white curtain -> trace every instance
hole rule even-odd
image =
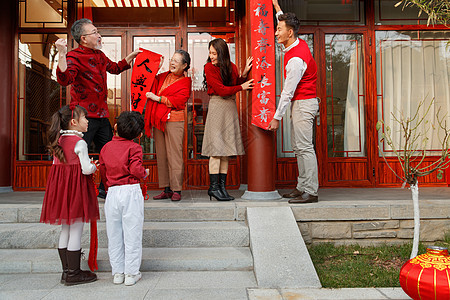
[[[391,113],[398,117],[402,114],[406,117],[413,117],[421,101],[425,100],[425,104],[421,108],[420,115],[423,116],[430,102],[434,99],[434,103],[425,119],[429,122],[423,122],[418,130],[423,132],[432,124],[437,125],[435,116],[440,106],[442,116],[450,112],[450,67],[449,63],[450,57],[450,51],[446,47],[447,40],[394,40],[384,39],[379,42],[377,58],[378,88],[378,118],[383,118],[386,126],[390,126],[394,144],[398,150],[403,141],[400,125],[394,121]],[[437,126],[436,130],[430,129],[427,133],[428,142],[425,150],[441,150],[439,140]],[[385,143],[379,147],[387,151],[390,150],[389,146]],[[385,155],[393,155],[393,152],[386,152]],[[450,118],[447,118],[447,124],[450,124]]]
[[[365,127],[364,104],[364,97],[358,94],[365,95],[364,76],[364,64],[361,47],[351,49],[349,69],[347,93],[345,108],[344,140],[344,151],[350,151],[348,152],[344,152],[346,157],[361,157],[365,156]]]

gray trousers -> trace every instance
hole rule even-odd
[[[304,191],[311,195],[316,196],[318,195],[318,189],[319,185],[318,180],[318,171],[317,160],[313,144],[313,132],[314,120],[319,108],[318,98],[311,98],[313,99],[299,100],[292,101],[291,108],[291,145],[297,159],[299,176],[298,177],[297,190]]]

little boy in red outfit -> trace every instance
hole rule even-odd
[[[105,212],[108,241],[108,252],[115,284],[133,285],[141,278],[140,267],[142,256],[142,233],[144,217],[144,200],[139,180],[148,176],[149,170],[143,167],[143,148],[132,140],[141,136],[144,128],[144,120],[140,112],[121,112],[114,129],[118,134],[103,147],[100,153],[100,172],[103,180],[106,184],[108,191],[104,208]]]

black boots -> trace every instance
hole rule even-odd
[[[208,191],[208,195],[210,196],[210,200],[212,200],[211,197],[214,197],[216,200],[221,201],[227,201],[231,200],[229,197],[225,196],[220,187],[219,182],[219,174],[210,174],[210,187]]]
[[[65,283],[68,271],[68,267],[67,256],[66,251],[67,253],[67,248],[58,248],[58,251],[60,259],[62,264],[62,268],[63,270],[60,282],[63,284]]]
[[[220,173],[219,176],[219,185],[222,192],[225,197],[229,198],[229,200],[234,200],[235,198],[228,194],[228,193],[225,186],[226,184],[227,174],[224,174]]]
[[[67,276],[65,281],[65,285],[68,286],[86,283],[92,282],[97,280],[97,275],[89,271],[81,271],[80,266],[81,250],[71,251],[67,250],[66,252],[67,256],[68,270]]]

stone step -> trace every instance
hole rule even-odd
[[[249,232],[248,228],[244,222],[232,221],[224,221],[222,222],[144,222],[143,235],[143,247],[167,247],[171,248],[184,247],[249,247]],[[57,226],[39,223],[9,223],[0,225],[0,249],[34,249],[57,248],[61,227]],[[100,248],[107,248],[106,223],[98,223],[98,244]],[[82,240],[82,248],[88,248],[90,236],[89,231],[89,225],[85,225]]]
[[[159,221],[163,222],[184,221],[223,221],[244,220],[245,214],[245,207],[238,208],[236,203],[231,202],[222,203],[220,202],[211,202],[189,203],[181,201],[178,203],[173,203],[168,200],[160,201],[146,201],[144,205],[144,217],[146,221]],[[0,223],[39,223],[41,211],[41,204],[0,204]],[[100,222],[104,222],[104,203],[99,203],[100,215]]]
[[[141,268],[141,272],[156,271],[249,271],[253,269],[253,262],[251,253],[249,247],[225,247],[221,248],[143,248]],[[57,249],[0,249],[0,273],[56,273],[61,271],[61,265],[58,254]],[[99,272],[111,271],[107,249],[99,247],[97,259]],[[89,253],[89,249],[85,249],[85,254],[86,260],[82,260],[82,269],[88,269],[87,260]]]
[[[142,272],[142,279],[135,285],[129,288],[123,285],[113,285],[110,272],[97,272],[98,280],[92,283],[68,287],[59,283],[61,273],[41,274],[0,274],[0,299],[141,299],[164,300],[170,299],[221,300],[247,300],[247,287],[257,287],[253,271],[185,271],[181,272]]]

